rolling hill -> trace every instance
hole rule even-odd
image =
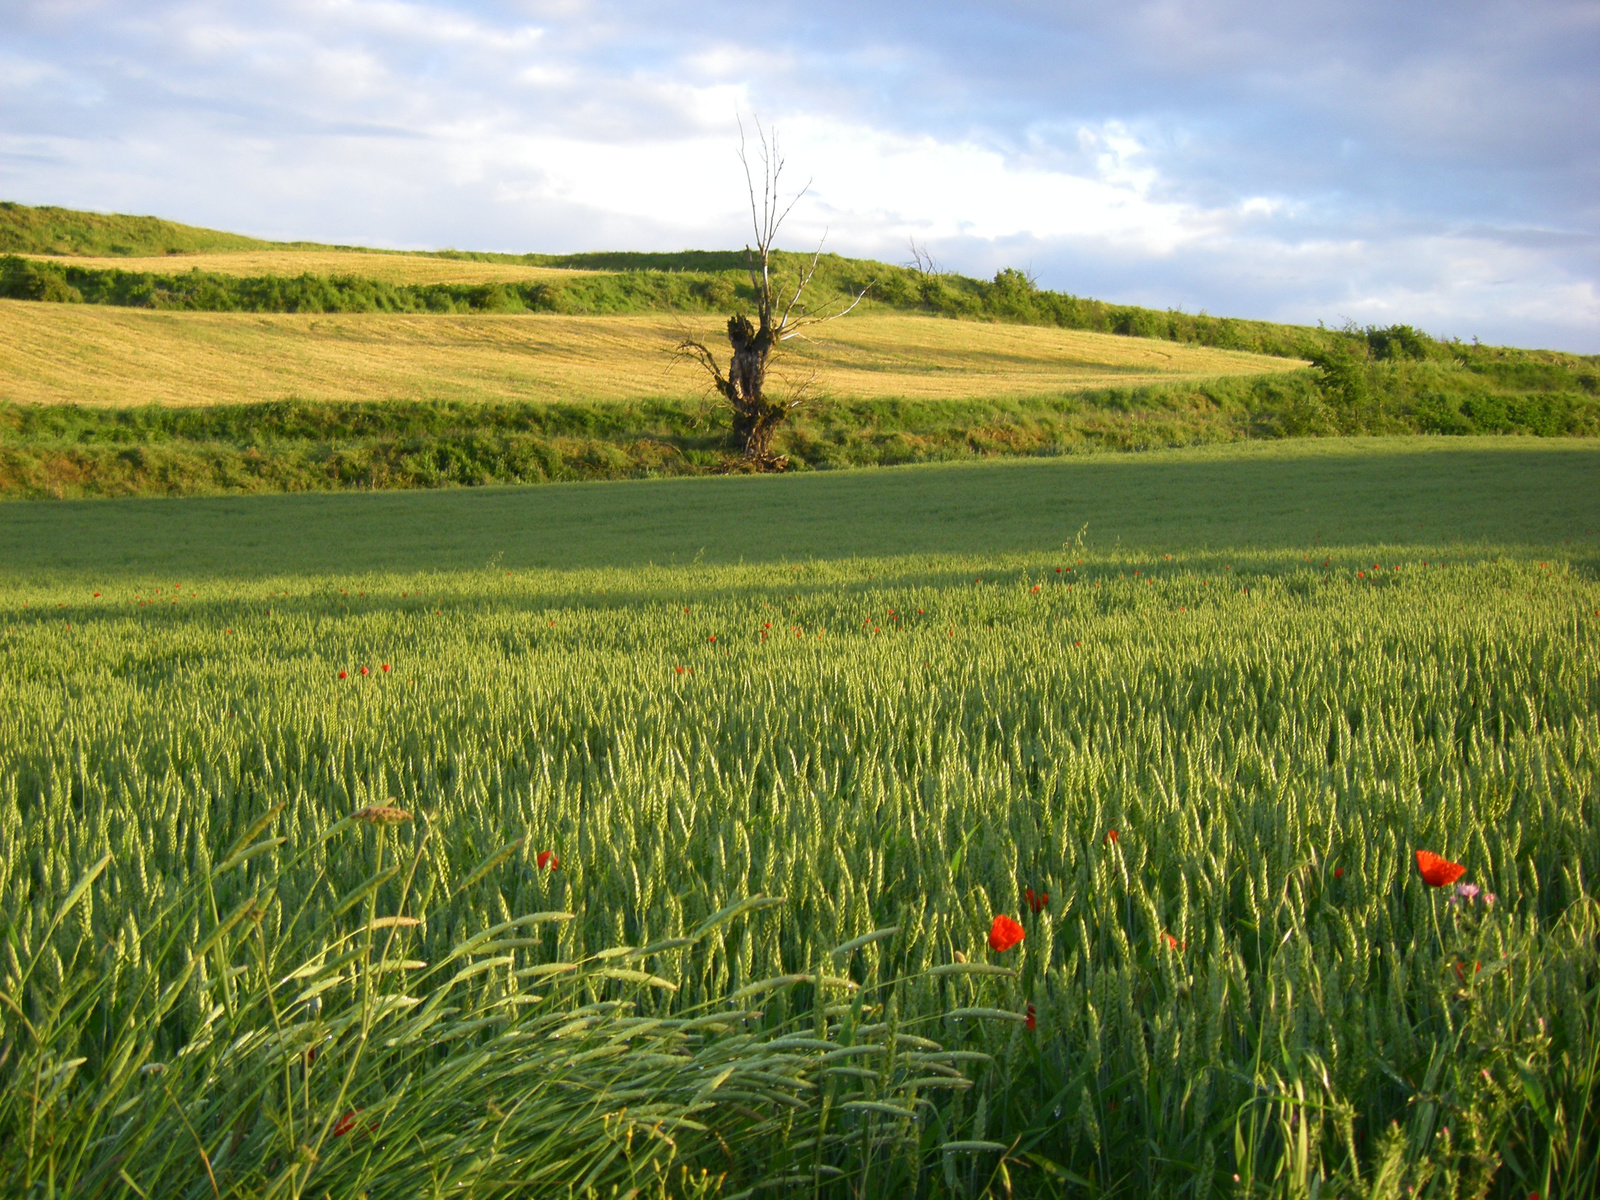
[[[381,251],[307,243],[276,243],[159,220],[0,204],[0,496],[55,496],[440,486],[705,473],[725,468],[724,423],[699,376],[671,353],[686,333],[715,340],[723,317],[749,301],[740,252],[533,254]],[[1437,341],[1408,327],[1334,330],[1135,308],[1041,289],[1012,269],[985,280],[825,255],[810,293],[821,308],[868,289],[860,310],[794,345],[779,381],[807,400],[780,443],[795,469],[1154,447],[1331,433],[1592,435],[1600,431],[1600,359]],[[780,254],[779,269],[796,271],[801,257]]]

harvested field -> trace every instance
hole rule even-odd
[[[652,314],[619,316],[350,314],[346,315],[156,312],[109,307],[0,301],[0,401],[94,405],[219,404],[285,399],[368,400],[398,399],[616,401],[697,395],[704,377],[671,354],[684,332],[714,340],[721,320]],[[1098,333],[868,313],[826,326],[810,342],[796,342],[777,374],[792,385],[815,374],[815,392],[841,397],[928,400],[1060,394],[1081,389],[1290,371],[1305,365],[1297,360]]]

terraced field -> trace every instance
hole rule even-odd
[[[723,323],[715,317],[645,314],[627,316],[354,314],[350,315],[164,312],[97,306],[0,301],[0,399],[26,404],[139,405],[218,405],[274,400],[438,400],[610,402],[693,397],[705,392],[703,375],[673,357],[672,349],[687,333],[714,339]],[[1082,389],[1288,372],[1306,365],[1296,360],[1104,334],[888,314],[865,314],[824,326],[811,341],[796,342],[777,372],[792,389],[814,377],[813,394],[856,399],[901,398],[927,401],[1058,395]]]
[[[435,255],[361,250],[271,250],[261,249],[151,256],[64,256],[28,254],[23,257],[44,262],[63,262],[82,268],[166,275],[193,270],[241,276],[351,275],[398,285],[515,282],[566,277],[587,272],[569,269],[447,258]]]

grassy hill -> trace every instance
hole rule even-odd
[[[399,253],[244,238],[155,220],[5,205],[0,218],[0,497],[442,486],[714,472],[725,462],[725,422],[704,396],[702,379],[672,362],[671,347],[689,330],[714,340],[722,317],[750,301],[740,252],[541,254]],[[1332,330],[1121,306],[1038,288],[1016,270],[983,280],[825,255],[811,293],[821,308],[868,290],[858,312],[794,347],[786,378],[796,387],[814,373],[809,399],[779,445],[799,469],[1338,434],[1600,434],[1600,358],[1440,342],[1408,327]],[[800,256],[778,255],[779,271],[798,271]]]
[[[272,243],[253,238],[175,223],[155,217],[92,213],[50,206],[34,207],[0,201],[0,252],[23,254],[133,256],[173,255],[200,252],[266,248]]]

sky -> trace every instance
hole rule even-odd
[[[1052,0],[957,3],[619,0],[284,0],[280,2],[0,0],[0,200],[145,214],[264,237],[391,247],[553,252],[740,247],[750,238],[739,127],[776,130],[788,188],[805,190],[778,243],[905,263],[913,240],[946,269],[983,277],[1015,265],[1046,287],[1117,302],[1304,323],[1411,324],[1439,337],[1600,353],[1600,0]]]

